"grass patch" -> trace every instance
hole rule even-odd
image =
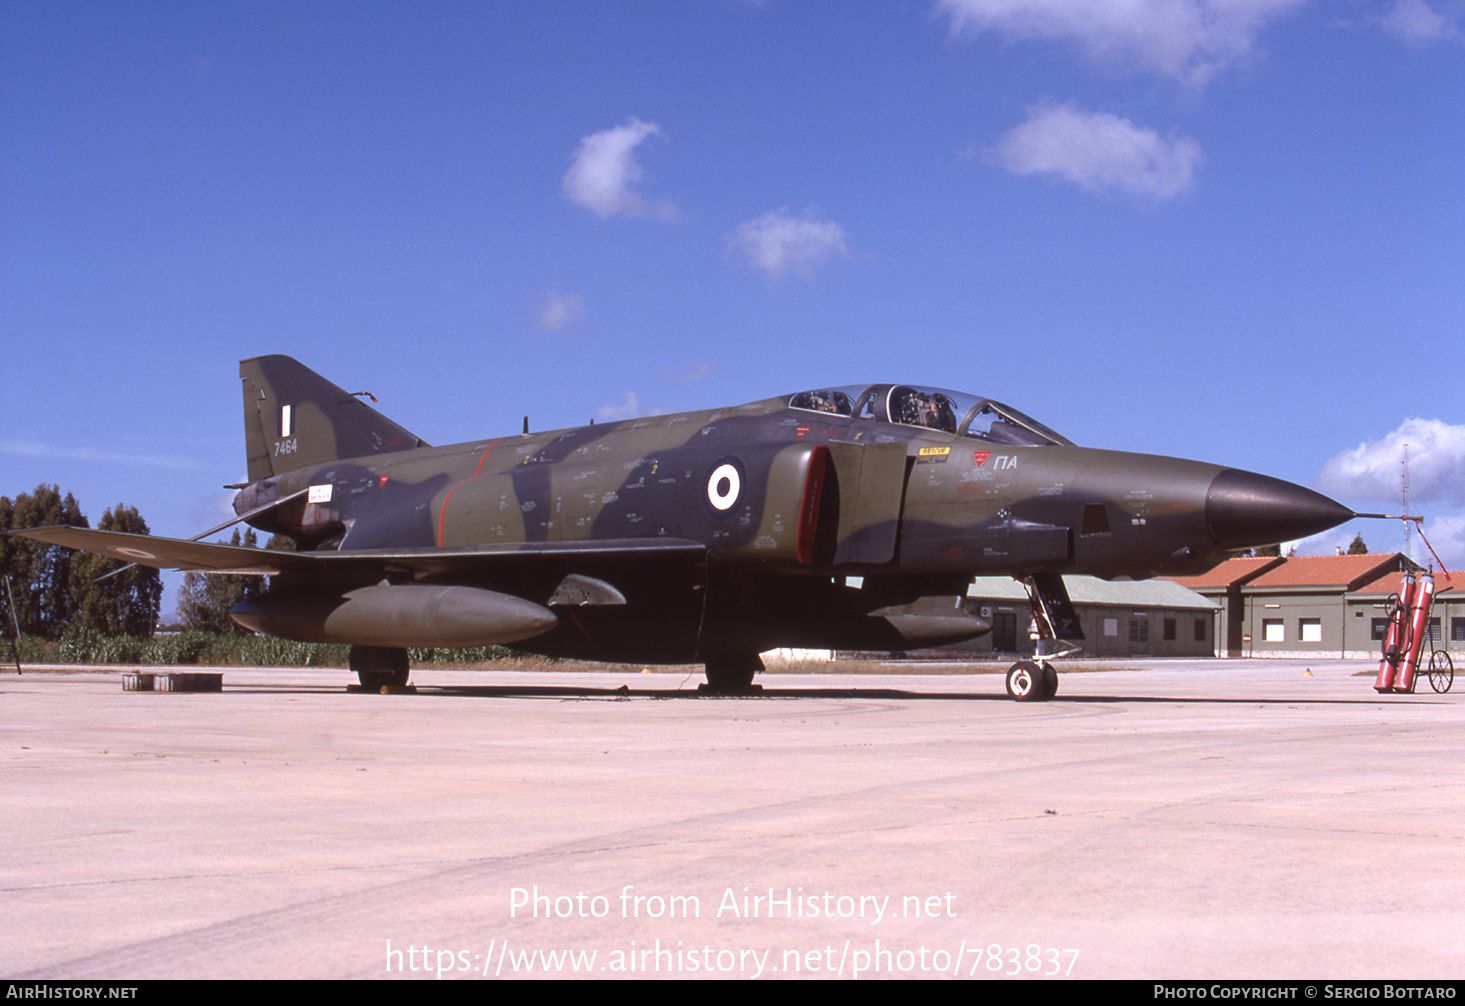
[[[150,639],[105,635],[91,630],[72,629],[55,642],[28,637],[21,641],[20,663],[27,666],[104,664],[136,666],[201,667],[297,667],[348,668],[349,647],[343,644],[310,644],[263,636],[233,636],[190,631],[161,633]],[[701,664],[650,665],[564,659],[517,652],[502,646],[460,649],[408,648],[411,667],[422,670],[484,670],[535,673],[656,673],[700,676],[705,672]],[[769,676],[790,674],[927,675],[1004,674],[1012,662],[1012,657],[934,661],[873,659],[867,658],[843,660],[795,659],[767,659]],[[1116,662],[1075,659],[1055,662],[1061,673],[1135,669]],[[14,664],[13,643],[0,647],[0,667]]]

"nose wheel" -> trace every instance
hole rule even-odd
[[[1046,701],[1053,698],[1058,688],[1058,673],[1049,662],[1026,660],[1013,664],[1006,673],[1006,686],[1007,694],[1016,701],[1025,702]]]

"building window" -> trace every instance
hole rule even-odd
[[[1146,616],[1136,616],[1129,622],[1129,640],[1132,645],[1145,644],[1149,642],[1148,623]]]
[[[1322,631],[1321,620],[1316,618],[1301,618],[1299,622],[1299,640],[1303,642],[1322,642]]]
[[[1284,620],[1280,619],[1263,619],[1263,642],[1285,642]]]
[[[1194,638],[1196,642],[1205,642],[1207,638],[1207,619],[1197,617],[1194,623]]]
[[[1461,642],[1465,642],[1465,618],[1459,617],[1455,617],[1451,619],[1451,637],[1452,641]]]
[[[1163,638],[1167,641],[1174,641],[1176,638],[1176,618],[1172,616],[1165,616],[1163,626]]]
[[[1427,640],[1431,643],[1437,643],[1441,641],[1442,637],[1441,619],[1438,617],[1431,617],[1429,621],[1427,632]]]
[[[1389,622],[1390,620],[1386,618],[1372,618],[1371,625],[1370,638],[1372,641],[1381,642],[1386,638]]]
[[[1107,637],[1118,637],[1118,622],[1117,618],[1106,618],[1102,620],[1103,626],[1103,635]]]

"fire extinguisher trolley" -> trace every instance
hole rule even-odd
[[[1424,647],[1429,639],[1429,616],[1435,590],[1433,572],[1405,573],[1397,594],[1391,596],[1388,603],[1392,612],[1385,635],[1379,672],[1374,687],[1380,693],[1413,693],[1417,683]],[[1454,676],[1453,661],[1443,648],[1429,651],[1425,671],[1435,693],[1447,693],[1452,686]]]

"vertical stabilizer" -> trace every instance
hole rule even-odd
[[[240,361],[249,480],[253,483],[287,470],[321,464],[338,459],[405,450],[426,446],[425,442],[350,394],[287,355],[271,355]]]

